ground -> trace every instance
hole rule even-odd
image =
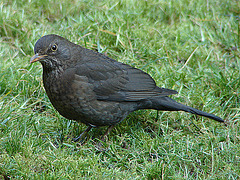
[[[50,1],[24,0],[10,1],[0,2],[0,102],[0,178],[33,179],[186,179],[240,179],[240,100],[239,96],[240,78],[240,2],[235,0],[202,0],[196,1],[190,0],[129,1],[125,0],[99,1]],[[35,43],[41,36],[52,33],[60,35],[79,45],[101,52],[112,58],[143,70],[151,75],[155,79],[158,86],[176,90],[180,93],[171,97],[182,103],[217,115],[226,120],[226,126],[210,119],[192,115],[184,112],[159,112],[152,110],[144,110],[135,112],[128,116],[124,121],[114,128],[100,148],[99,141],[106,128],[93,129],[82,143],[73,143],[72,138],[78,136],[87,126],[64,118],[53,108],[44,90],[42,80],[42,68],[40,63],[30,64],[30,59],[34,54],[33,49]]]

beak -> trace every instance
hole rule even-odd
[[[38,61],[42,59],[48,55],[39,55],[38,53],[36,54],[30,59],[30,63],[33,63]]]

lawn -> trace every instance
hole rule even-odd
[[[240,1],[234,0],[198,0],[159,0],[139,1],[135,0],[89,1],[66,1],[8,0],[0,3],[0,179],[143,179],[240,179],[240,37]],[[81,46],[101,52],[114,59],[140,69],[148,73],[155,79],[158,86],[176,90],[180,93],[171,97],[182,103],[216,115],[226,120],[226,126],[210,119],[182,112],[164,112],[153,110],[143,110],[134,112],[112,130],[105,142],[99,147],[99,140],[105,131],[106,127],[96,128],[90,131],[84,140],[78,143],[73,142],[72,138],[76,137],[85,129],[86,125],[66,119],[59,114],[52,106],[44,90],[42,79],[42,68],[40,63],[29,64],[30,59],[34,54],[33,49],[36,42],[40,37],[49,34],[58,34]]]

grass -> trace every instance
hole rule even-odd
[[[25,179],[183,179],[240,179],[240,101],[239,96],[240,78],[240,27],[239,23],[240,13],[240,3],[235,0],[223,0],[217,1],[209,0],[189,1],[185,0],[155,1],[114,1],[50,1],[44,0],[10,1],[0,3],[0,112],[0,178]],[[179,94],[172,97],[178,101],[183,103],[217,115],[226,120],[227,126],[206,118],[194,116],[183,112],[160,112],[149,110],[138,111],[133,113],[121,123],[113,129],[103,147],[106,151],[101,151],[97,148],[98,138],[105,132],[105,127],[94,129],[90,132],[84,144],[75,143],[70,140],[84,130],[86,126],[63,118],[52,106],[44,90],[41,77],[42,69],[40,64],[29,64],[35,42],[42,36],[51,33],[58,34],[76,43],[88,48],[97,50],[115,59],[146,71],[155,79],[158,86],[169,88],[177,90]]]

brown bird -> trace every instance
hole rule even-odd
[[[61,115],[68,119],[86,124],[89,127],[79,136],[73,140],[78,141],[84,133],[89,131],[92,127],[109,126],[105,134],[106,136],[112,128],[118,123],[125,119],[127,115],[134,111],[141,109],[151,109],[169,111],[183,111],[207,117],[215,120],[219,122],[225,122],[221,118],[216,116],[179,103],[168,97],[168,95],[177,94],[177,91],[158,87],[153,79],[146,73],[141,70],[114,60],[100,53],[87,49],[75,44],[60,36],[51,34],[41,37],[36,43],[34,49],[35,54],[30,61],[31,63],[39,61],[42,65],[43,69],[43,81],[46,92],[52,104]]]

